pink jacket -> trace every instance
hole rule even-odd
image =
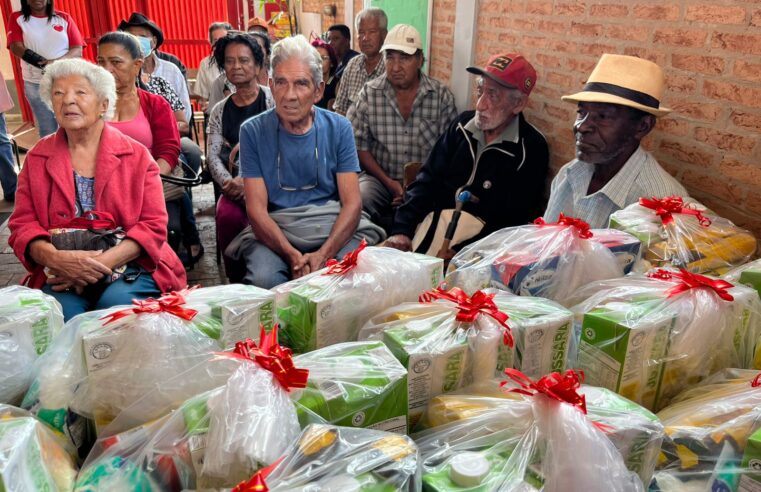
[[[146,148],[105,124],[97,156],[95,179],[95,201],[97,210],[112,213],[116,224],[126,230],[126,236],[140,244],[144,252],[136,261],[150,273],[160,290],[164,292],[185,287],[187,282],[185,271],[179,259],[166,241],[168,218],[164,202],[158,167]],[[29,151],[19,177],[14,211],[9,220],[10,235],[9,242],[16,255],[31,274],[29,287],[40,288],[45,284],[45,276],[41,265],[36,264],[27,254],[28,245],[34,239],[51,237],[48,230],[71,219],[75,211],[75,187],[66,134],[62,128],[55,133],[41,140]]]

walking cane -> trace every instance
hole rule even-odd
[[[450,222],[445,233],[442,245],[436,257],[442,258],[448,261],[448,252],[450,248],[450,245],[456,231],[463,207],[466,202],[478,203],[480,199],[468,191],[461,188],[457,190],[456,205]]]

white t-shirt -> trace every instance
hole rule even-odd
[[[156,63],[156,67],[152,75],[160,77],[166,80],[178,96],[183,103],[186,120],[190,122],[192,111],[187,84],[181,72],[177,66],[170,62],[163,60],[152,54]]]
[[[13,42],[22,42],[26,48],[35,52],[49,60],[60,58],[66,54],[72,46],[85,46],[83,38],[73,19],[66,13],[56,11],[54,15],[49,21],[47,17],[39,17],[32,15],[25,21],[21,12],[14,12],[9,19],[7,44],[9,48]],[[22,74],[25,81],[39,84],[43,72],[38,68],[22,60]]]

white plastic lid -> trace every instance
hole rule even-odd
[[[360,492],[361,487],[361,483],[352,476],[344,474],[330,477],[321,484],[321,492]]]
[[[474,487],[479,485],[489,472],[490,466],[488,461],[482,454],[474,452],[465,452],[455,455],[450,462],[450,479],[457,485],[461,487]]]

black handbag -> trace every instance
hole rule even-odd
[[[53,246],[60,250],[83,250],[88,251],[107,250],[117,245],[126,235],[121,227],[117,227],[111,214],[106,212],[88,211],[85,214],[49,230]]]

